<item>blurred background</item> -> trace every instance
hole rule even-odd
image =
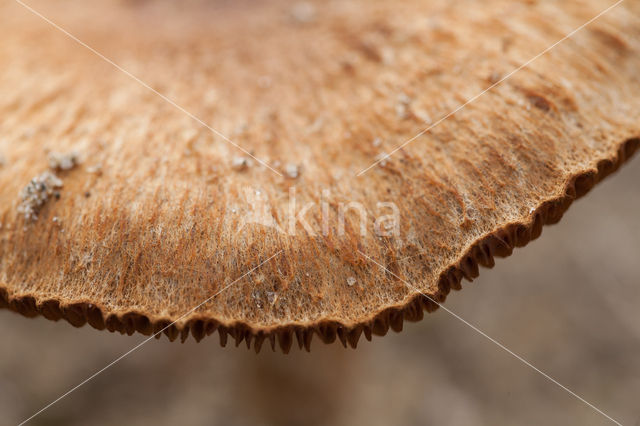
[[[611,422],[441,309],[418,323],[406,323],[404,332],[362,341],[356,351],[314,341],[311,354],[294,349],[289,355],[271,352],[267,344],[258,355],[244,346],[220,348],[216,334],[198,344],[190,339],[184,344],[152,340],[29,422],[34,425],[174,425],[287,425],[291,424],[450,425],[541,424],[599,425]],[[545,229],[541,238],[514,252],[511,258],[498,260],[495,269],[482,271],[479,278],[447,298],[446,306],[623,424],[640,425],[640,186],[640,158],[636,158],[573,205],[559,224]],[[77,329],[63,321],[56,323],[41,318],[31,319],[0,309],[0,411],[3,424],[17,424],[143,340],[144,335],[122,336],[86,327]]]

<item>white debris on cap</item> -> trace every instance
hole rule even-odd
[[[102,165],[100,164],[96,164],[87,168],[87,172],[89,173],[93,173],[100,174],[102,169]]]
[[[232,168],[237,171],[241,171],[245,170],[249,167],[250,163],[250,162],[249,158],[242,156],[237,156],[232,159]]]
[[[501,79],[501,75],[500,73],[496,71],[492,71],[489,76],[488,79],[491,84],[497,84]]]
[[[402,94],[398,95],[398,102],[402,104],[406,105],[410,104],[412,100],[409,96],[404,93],[400,93]]]
[[[313,134],[319,132],[322,128],[324,124],[324,119],[321,117],[315,119],[313,123],[312,123],[306,128],[306,132],[309,134]]]
[[[293,5],[290,11],[291,16],[294,21],[298,23],[304,24],[313,22],[316,18],[316,9],[314,5],[308,2],[298,2]]]
[[[394,49],[389,47],[383,47],[381,50],[381,55],[383,64],[386,65],[392,65],[395,61],[396,57]]]
[[[388,161],[389,155],[384,153],[381,153],[376,156],[376,160],[377,164],[381,167],[385,167],[386,166]]]
[[[63,184],[61,180],[53,173],[47,171],[33,178],[29,183],[20,193],[22,201],[18,208],[19,213],[24,214],[25,220],[30,221],[37,220],[38,214],[50,197],[56,193],[56,189],[61,188]]]
[[[254,290],[251,295],[252,299],[254,300],[257,307],[257,308],[262,309],[264,305],[262,299],[261,293],[259,291],[255,290]]]
[[[262,89],[267,89],[271,87],[273,83],[272,79],[270,76],[266,75],[261,75],[263,76],[258,77],[258,86]]]
[[[377,137],[373,139],[372,144],[373,147],[378,147],[382,144],[382,140],[378,137]]]
[[[426,110],[424,109],[417,109],[412,111],[415,117],[416,117],[421,121],[424,123],[429,125],[432,124],[432,120],[430,116]]]
[[[403,93],[398,96],[398,102],[395,107],[396,111],[396,115],[397,115],[399,119],[405,119],[409,117],[409,106],[412,101],[410,97]]]
[[[78,164],[78,156],[76,152],[72,152],[65,154],[60,153],[56,152],[51,152],[48,158],[49,166],[52,170],[57,171],[61,171],[70,170]]]
[[[234,135],[237,136],[244,134],[248,131],[249,127],[248,123],[246,122],[242,122],[236,126],[233,132]]]
[[[285,173],[288,178],[295,179],[299,177],[300,173],[300,166],[297,165],[292,163],[289,163],[285,165],[285,170],[284,168]]]
[[[267,298],[267,299],[270,305],[274,305],[277,301],[278,299],[278,295],[276,292],[268,291],[266,292]]]

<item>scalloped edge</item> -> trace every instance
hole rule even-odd
[[[424,311],[433,312],[439,307],[434,301],[419,293],[410,297],[402,304],[385,308],[367,319],[355,324],[347,324],[334,320],[322,320],[306,324],[294,323],[280,326],[256,328],[242,322],[227,323],[202,315],[191,315],[189,319],[176,325],[168,318],[154,318],[137,311],[111,312],[104,307],[85,301],[63,304],[57,299],[38,300],[33,296],[10,296],[6,286],[0,285],[0,307],[14,311],[28,317],[42,316],[53,321],[64,319],[77,328],[88,324],[97,329],[132,335],[135,331],[158,338],[164,333],[171,342],[179,337],[183,343],[191,334],[198,343],[204,337],[218,331],[221,346],[226,346],[229,336],[234,338],[236,346],[245,341],[248,349],[252,344],[257,354],[265,341],[269,341],[272,351],[278,346],[284,353],[288,353],[296,339],[300,349],[304,348],[309,352],[314,333],[325,343],[333,343],[338,338],[343,346],[356,348],[362,333],[369,342],[373,335],[384,336],[391,329],[396,332],[401,332],[405,320],[415,322],[423,319]],[[544,225],[557,223],[575,199],[582,197],[603,179],[614,172],[633,155],[640,146],[640,137],[632,137],[619,144],[617,152],[613,157],[599,160],[595,169],[575,174],[568,179],[562,195],[544,202],[529,216],[530,221],[509,223],[476,240],[458,260],[441,273],[438,283],[438,291],[428,296],[442,304],[452,289],[460,291],[463,277],[471,281],[479,275],[479,265],[492,269],[495,264],[495,257],[509,257],[515,247],[521,247],[540,236]]]

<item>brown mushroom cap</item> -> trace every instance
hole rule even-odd
[[[113,331],[152,333],[162,330],[171,339],[191,333],[197,340],[217,330],[224,345],[228,335],[258,349],[266,338],[287,351],[295,338],[308,349],[314,332],[326,343],[337,339],[355,346],[360,336],[402,329],[403,320],[419,320],[463,280],[478,276],[478,265],[492,267],[496,256],[505,256],[539,235],[544,224],[557,222],[570,203],[619,166],[640,144],[640,10],[634,2],[622,3],[363,174],[356,174],[519,67],[609,6],[607,1],[547,3],[499,1],[479,2],[411,2],[329,1],[315,4],[216,2],[65,2],[64,9],[44,0],[31,2],[32,7],[123,68],[119,70],[15,2],[0,5],[1,47],[0,94],[0,307]],[[387,234],[375,222],[388,213],[390,201],[398,207],[399,233]],[[348,210],[342,232],[338,214],[349,202],[362,207],[366,217],[364,234],[356,209]],[[294,217],[307,203],[306,228],[298,221],[290,228],[290,200],[295,196]],[[129,72],[176,104],[146,88],[122,70]],[[234,143],[208,129],[184,111],[202,120]],[[217,295],[183,319],[183,315],[213,295]],[[387,273],[360,252],[385,265]]]

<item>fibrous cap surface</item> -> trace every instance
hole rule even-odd
[[[361,175],[355,175],[501,79],[609,6],[605,1],[548,3],[495,1],[426,2],[338,1],[292,5],[288,2],[106,2],[90,5],[80,1],[34,2],[29,4],[122,68],[110,64],[13,1],[1,4],[0,94],[0,305],[20,312],[125,332],[153,333],[180,319],[164,331],[171,339],[191,333],[198,339],[217,330],[224,344],[227,334],[258,348],[266,338],[288,350],[295,338],[307,348],[315,332],[326,342],[338,338],[355,346],[360,336],[401,329],[403,320],[419,320],[464,279],[538,235],[543,224],[556,222],[571,202],[612,171],[636,149],[640,132],[640,19],[637,5],[629,1],[619,5]],[[61,185],[38,186],[30,181],[51,173]],[[243,278],[237,279],[275,254],[274,258]],[[383,264],[390,273],[366,259],[361,252]],[[216,293],[212,299],[182,319],[183,315]]]

